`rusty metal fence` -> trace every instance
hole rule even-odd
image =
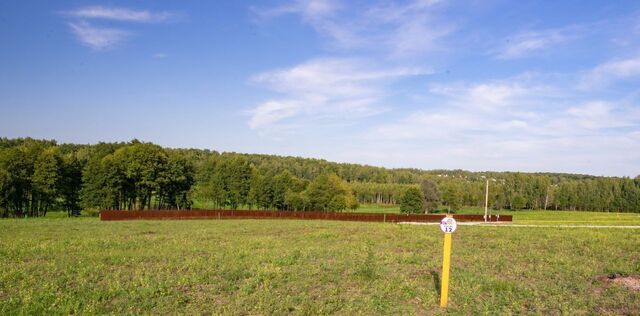
[[[100,219],[104,221],[130,220],[141,219],[157,220],[174,219],[287,219],[330,220],[373,222],[388,222],[392,223],[403,222],[438,222],[443,218],[444,214],[422,214],[418,215],[412,214],[363,213],[339,212],[327,212],[309,211],[305,212],[285,211],[234,210],[145,210],[141,211],[113,210],[104,210],[100,212]],[[453,216],[457,221],[468,222],[480,222],[484,221],[483,215],[455,214]],[[512,216],[508,215],[496,216],[494,214],[490,219],[491,222],[512,222]]]

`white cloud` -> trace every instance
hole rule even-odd
[[[293,120],[297,122],[326,118],[341,121],[373,115],[391,108],[385,101],[390,93],[388,86],[393,80],[405,77],[430,73],[413,63],[409,66],[401,66],[404,57],[423,56],[420,54],[443,49],[440,40],[454,30],[451,24],[437,19],[434,11],[439,9],[441,1],[416,0],[403,3],[367,4],[362,8],[331,0],[315,0],[309,1],[297,0],[275,8],[262,9],[254,8],[254,12],[260,17],[269,19],[288,14],[298,15],[303,23],[307,24],[323,37],[329,39],[330,47],[356,54],[361,51],[371,54],[382,53],[392,58],[377,61],[377,65],[353,58],[336,58],[316,59],[285,69],[272,71],[253,77],[254,81],[280,94],[280,97],[267,100],[249,111],[249,126],[255,129],[276,129],[275,126],[290,125]]]
[[[514,59],[528,57],[535,54],[538,54],[546,50],[557,47],[558,45],[569,41],[575,39],[582,28],[574,26],[564,28],[522,32],[511,36],[504,40],[507,42],[493,52],[497,58],[506,59]]]
[[[402,119],[376,127],[372,133],[373,137],[391,140],[409,140],[430,139],[451,142],[463,139],[475,139],[479,137],[486,137],[503,140],[523,139],[535,143],[544,143],[546,139],[583,137],[589,135],[596,135],[606,129],[628,128],[640,125],[640,111],[634,107],[597,100],[573,103],[567,102],[567,96],[551,97],[541,92],[548,88],[534,86],[525,88],[523,83],[490,82],[467,85],[453,84],[449,86],[442,85],[431,89],[432,94],[446,97],[436,104],[426,105],[424,110],[420,110],[410,113]]]
[[[611,107],[607,102],[599,101],[592,101],[577,107],[570,107],[566,112],[576,117],[583,118],[593,119],[600,118],[606,116],[610,113]]]
[[[598,132],[586,133],[565,133],[564,129],[552,130],[547,134],[538,133],[539,129],[552,127],[539,121],[529,123],[522,121],[501,122],[501,120],[492,118],[475,121],[479,117],[469,116],[465,117],[465,113],[457,113],[440,122],[436,121],[418,121],[413,126],[410,119],[394,125],[399,131],[386,130],[383,132],[407,132],[412,138],[381,138],[380,133],[373,133],[371,138],[361,142],[375,141],[377,151],[381,153],[397,152],[402,154],[394,159],[382,155],[378,157],[377,164],[401,166],[408,165],[425,168],[437,168],[481,170],[512,170],[539,172],[546,171],[628,175],[629,170],[637,170],[640,148],[637,134],[627,134],[623,132],[612,134]],[[467,121],[471,124],[464,126],[449,123],[460,120]],[[366,147],[359,153],[365,155],[369,154]],[[573,130],[581,130],[581,126],[573,126]],[[535,124],[540,124],[540,128],[534,128]],[[418,124],[434,124],[433,126]]]
[[[597,66],[583,76],[580,86],[581,88],[586,89],[597,88],[607,86],[613,81],[640,76],[640,55],[632,58],[615,60],[607,62]]]
[[[378,63],[375,67],[358,59],[318,59],[288,68],[268,72],[254,77],[254,81],[279,94],[248,111],[250,127],[261,133],[272,130],[294,131],[282,140],[314,139],[314,149],[325,140],[331,143],[317,152],[324,157],[329,153],[344,161],[355,161],[385,166],[435,168],[460,168],[480,170],[564,171],[617,174],[637,169],[640,154],[626,154],[639,151],[640,111],[634,101],[638,93],[613,89],[606,94],[576,89],[576,81],[582,80],[603,86],[615,80],[631,78],[639,74],[640,61],[634,58],[606,63],[585,74],[552,72],[546,64],[535,67],[544,73],[531,72],[502,80],[481,80],[475,82],[449,83],[450,78],[464,78],[467,64],[477,55],[494,60],[500,74],[509,70],[499,65],[505,60],[547,55],[565,50],[564,57],[584,44],[606,42],[594,37],[610,35],[609,22],[595,22],[558,28],[519,31],[497,43],[488,41],[483,29],[474,29],[457,38],[452,38],[458,26],[473,25],[473,17],[450,14],[446,1],[386,1],[366,2],[362,5],[328,0],[324,1],[294,1],[275,9],[255,10],[261,18],[272,18],[289,14],[297,17],[328,42],[329,51],[344,56],[367,56]],[[450,70],[437,77],[439,84],[418,83],[418,93],[415,84],[395,85],[398,89],[391,93],[390,82],[416,72],[398,65],[421,65],[440,65]],[[319,127],[345,121],[358,123],[357,127],[342,130],[336,129],[320,136],[301,130],[305,126]],[[457,66],[440,64],[458,58],[448,45],[471,48],[486,47],[486,43],[495,49],[459,53],[470,59]],[[483,78],[486,69],[472,67],[472,77]],[[385,111],[385,114],[362,120],[347,120]],[[530,66],[517,61],[509,61],[519,69]],[[336,149],[336,138],[348,144]],[[318,124],[318,118],[332,118]],[[569,63],[563,69],[577,66]],[[436,54],[443,51],[454,54]]]
[[[68,23],[69,26],[72,32],[81,43],[96,50],[103,50],[113,48],[130,36],[129,32],[121,29],[98,27],[93,26],[86,22],[82,21],[75,23]]]
[[[121,8],[97,6],[89,6],[65,12],[66,15],[84,19],[100,19],[132,22],[145,23],[152,23],[163,22],[178,17],[179,15],[173,12],[153,12],[146,10],[133,10],[126,8]]]
[[[530,83],[513,79],[481,83],[440,85],[429,90],[434,98],[421,109],[409,113],[399,119],[376,126],[364,132],[362,143],[375,142],[377,150],[384,152],[395,150],[403,153],[406,158],[392,161],[380,156],[378,164],[391,165],[401,160],[403,165],[411,164],[426,168],[461,168],[477,170],[505,170],[587,172],[595,174],[624,174],[635,168],[640,154],[629,155],[640,151],[640,144],[637,140],[640,126],[640,108],[631,104],[600,100],[579,101],[584,97],[584,93],[556,95],[543,86],[535,86]]]
[[[249,121],[250,128],[258,128],[270,125],[285,118],[296,115],[300,110],[302,105],[293,100],[287,100],[283,101],[272,100],[263,103],[251,111],[251,117]]]
[[[569,115],[564,120],[564,124],[586,130],[599,130],[617,128],[632,127],[635,125],[640,125],[640,111],[634,107],[625,107],[620,105],[616,106],[610,102],[604,101],[589,101],[577,106],[569,107],[565,112]]]
[[[331,58],[327,59],[316,59],[287,69],[272,71],[255,76],[255,81],[266,83],[273,88],[282,92],[307,93],[317,93],[350,96],[348,95],[365,93],[366,88],[358,83],[368,81],[412,75],[424,74],[426,72],[418,69],[402,68],[376,69],[362,60],[354,59],[342,59]]]
[[[429,91],[434,94],[444,96],[448,98],[448,104],[453,107],[462,108],[466,110],[483,111],[491,111],[504,110],[504,108],[509,106],[516,107],[523,105],[524,96],[525,97],[540,93],[549,89],[541,86],[527,86],[523,83],[502,81],[494,81],[484,83],[468,84],[433,85]]]
[[[249,111],[250,116],[249,125],[253,128],[265,128],[284,119],[296,116],[345,118],[366,116],[378,113],[382,110],[381,102],[387,93],[384,85],[391,80],[404,77],[429,73],[421,69],[401,68],[377,68],[364,61],[355,59],[333,59],[316,59],[290,68],[272,71],[257,75],[253,80],[282,95],[281,98],[266,101]]]
[[[333,13],[341,7],[334,1],[330,0],[309,0],[307,1],[301,0],[290,2],[284,5],[273,8],[264,8],[252,7],[253,11],[260,16],[267,18],[276,17],[286,14],[300,14],[307,19],[314,20]]]
[[[371,137],[389,140],[412,140],[421,139],[436,140],[440,139],[448,141],[458,140],[462,137],[466,136],[459,132],[471,130],[475,127],[482,127],[482,116],[473,115],[469,115],[462,111],[456,110],[445,109],[438,111],[419,111],[411,113],[407,116],[399,121],[382,125],[376,128]]]
[[[371,45],[380,42],[385,43],[389,48],[394,56],[398,57],[418,55],[426,52],[442,50],[444,46],[440,40],[454,31],[456,27],[450,22],[446,22],[436,18],[435,12],[444,1],[432,0],[417,0],[404,5],[390,4],[391,5],[372,7],[366,12],[362,20],[364,27],[358,36],[366,36],[370,28],[391,29],[387,31],[383,31],[379,34],[370,37]]]
[[[333,46],[342,49],[352,49],[383,50],[396,57],[414,56],[423,53],[442,49],[442,45],[439,41],[455,29],[452,23],[439,20],[433,12],[438,9],[443,1],[430,0],[432,1],[418,0],[401,5],[393,3],[384,5],[373,5],[363,8],[349,8],[341,5],[334,1],[324,0],[296,1],[275,9],[255,10],[262,17],[275,17],[285,14],[299,14],[304,22],[310,25],[320,34],[329,38]]]
[[[126,8],[107,7],[99,6],[89,6],[74,10],[62,12],[61,15],[74,19],[68,23],[71,31],[82,44],[97,50],[104,50],[112,48],[131,36],[131,32],[121,27],[116,28],[110,27],[97,26],[95,20],[106,20],[117,23],[129,22],[142,23],[156,23],[165,22],[180,17],[180,14],[172,12],[153,12],[146,10],[134,10]]]
[[[415,111],[399,121],[385,124],[377,128],[372,136],[391,140],[414,139],[425,139],[449,141],[457,141],[472,137],[480,132],[483,134],[489,132],[493,133],[525,128],[529,125],[528,120],[536,119],[524,111],[530,102],[526,99],[542,88],[535,87],[524,88],[521,84],[502,82],[486,82],[488,83],[439,85],[433,86],[429,91],[435,96],[444,97],[443,101],[435,101],[431,104],[424,107],[429,109]]]

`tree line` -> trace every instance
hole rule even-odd
[[[349,184],[333,173],[323,173],[312,179],[302,179],[295,176],[287,169],[272,169],[266,166],[258,166],[250,162],[244,155],[230,154],[214,154],[206,160],[201,162],[198,180],[194,190],[195,195],[198,200],[216,208],[227,208],[236,209],[240,207],[248,208],[305,211],[309,210],[318,211],[337,211],[357,208],[358,204]]]
[[[441,208],[455,210],[465,206],[484,206],[485,184],[489,180],[489,206],[496,209],[544,209],[640,212],[640,178],[610,177],[555,173],[475,172],[457,170],[389,169],[365,165],[330,162],[318,159],[251,154],[227,153],[196,149],[172,149],[137,141],[88,145],[60,144],[50,140],[0,138],[0,216],[43,216],[50,210],[64,210],[72,214],[81,210],[118,209],[186,209],[198,206],[228,208],[337,211],[357,208],[359,203],[400,204],[404,200],[420,206],[426,211]]]

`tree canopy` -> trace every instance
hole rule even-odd
[[[401,199],[400,208],[401,213],[412,214],[420,214],[424,212],[425,206],[425,199],[423,193],[419,188],[411,187],[405,191]]]
[[[472,172],[460,170],[389,169],[364,165],[330,162],[326,160],[253,154],[219,153],[215,151],[194,149],[170,149],[136,140],[126,143],[100,143],[92,145],[60,144],[51,140],[37,140],[29,138],[0,138],[0,216],[41,216],[54,209],[72,213],[84,209],[184,209],[193,207],[194,201],[206,207],[336,211],[355,208],[359,203],[400,204],[408,192],[418,190],[424,198],[425,208],[430,211],[439,208],[455,210],[465,206],[484,206],[485,182],[489,180],[489,205],[496,209],[543,209],[640,212],[640,177],[599,177],[587,175],[552,173],[488,172]]]

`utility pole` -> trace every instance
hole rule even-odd
[[[488,177],[486,181],[485,198],[485,208],[484,217],[484,221],[487,222],[488,203],[488,194],[489,182]]]

